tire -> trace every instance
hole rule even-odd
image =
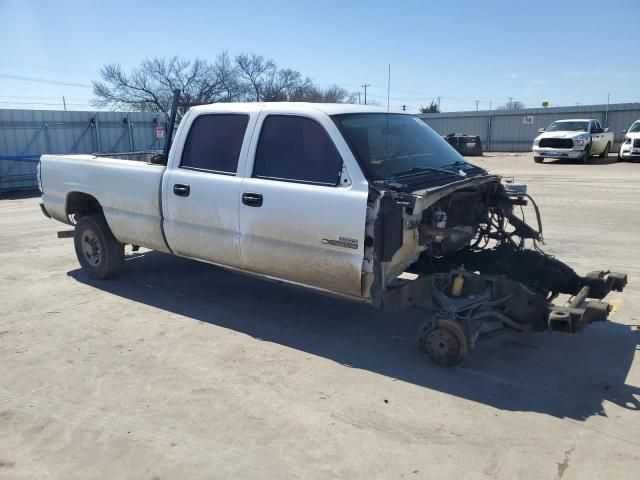
[[[598,156],[601,158],[606,158],[608,157],[610,152],[611,146],[610,142],[608,142],[606,146],[604,151]]]
[[[74,239],[75,252],[82,269],[92,278],[101,280],[109,278],[115,275],[122,269],[124,262],[124,245],[116,240],[102,215],[87,215],[79,218],[75,226]]]
[[[537,163],[543,163],[544,159],[544,157],[542,157],[534,156],[534,162]]]
[[[588,145],[585,150],[583,157],[581,159],[581,163],[585,164],[589,162],[588,161],[590,157],[590,145]]]

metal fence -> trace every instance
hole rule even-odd
[[[133,151],[160,150],[165,146],[163,134],[166,129],[166,120],[164,114],[144,112],[94,112],[0,109],[0,192],[12,190],[36,188],[37,184],[36,170],[40,155],[45,154],[102,153]]]
[[[640,103],[630,103],[626,104],[596,105],[508,110],[420,114],[420,118],[441,135],[452,133],[464,133],[481,136],[484,151],[498,151],[521,152],[531,151],[533,140],[538,134],[538,129],[545,128],[555,120],[574,118],[591,118],[598,119],[614,133],[615,137],[612,151],[617,151],[624,138],[621,130],[626,129],[636,120],[640,119]]]

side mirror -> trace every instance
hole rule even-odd
[[[539,128],[538,131],[539,135],[540,134],[545,132],[545,129],[543,128]]]
[[[604,132],[609,132],[609,127],[606,127],[604,130]]]
[[[622,134],[626,134],[628,132],[626,131],[628,130],[625,129],[621,130],[621,132]]]

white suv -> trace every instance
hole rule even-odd
[[[624,130],[621,132],[625,134],[625,138],[621,146],[618,156],[618,161],[633,160],[640,160],[640,120],[636,120],[628,130]]]

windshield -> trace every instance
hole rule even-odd
[[[562,122],[555,122],[550,125],[547,130],[548,132],[559,131],[588,131],[589,121],[564,121]]]
[[[462,156],[425,123],[414,116],[403,114],[368,113],[337,115],[333,117],[365,172],[375,180],[382,180],[404,173],[443,167],[454,164],[467,165]]]
[[[628,132],[631,133],[635,133],[640,132],[640,120],[639,122],[635,122],[629,129]]]

